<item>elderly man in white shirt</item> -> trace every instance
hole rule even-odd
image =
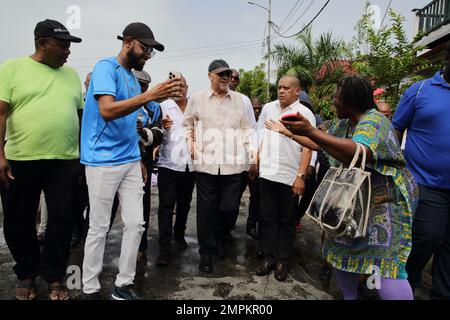
[[[185,239],[186,224],[195,183],[195,176],[191,159],[184,136],[183,120],[188,101],[187,98],[188,86],[184,77],[182,77],[181,92],[182,98],[175,100],[169,99],[161,103],[163,132],[163,139],[160,148],[158,167],[158,194],[159,198],[158,219],[158,223],[159,237],[158,241],[159,249],[159,255],[156,261],[156,266],[167,266],[170,262],[172,248],[171,244],[172,236],[178,248],[183,250],[187,248],[187,243]],[[176,204],[176,215],[174,226],[173,223],[173,212]]]
[[[229,66],[224,60],[214,60],[208,67],[208,76],[211,82],[211,87],[192,96],[188,104],[183,125],[186,131],[186,137],[191,154],[194,160],[194,169],[196,173],[197,195],[197,229],[200,257],[199,270],[203,272],[213,272],[212,256],[217,253],[219,257],[223,257],[225,250],[225,240],[229,227],[230,217],[238,210],[242,172],[247,170],[250,158],[250,138],[252,131],[245,114],[245,108],[241,95],[228,89],[231,73]],[[256,165],[250,170],[256,172]]]
[[[300,89],[299,80],[293,76],[284,76],[278,82],[278,100],[265,105],[259,118],[257,127],[258,131],[260,183],[260,197],[262,232],[260,243],[265,259],[261,267],[257,269],[256,274],[263,277],[275,269],[275,278],[279,281],[284,281],[287,277],[287,263],[295,237],[295,222],[299,196],[304,193],[306,174],[311,161],[312,151],[302,147],[293,140],[270,129],[278,123],[284,117],[298,112],[303,115],[315,126],[315,118],[313,113],[307,108],[299,103],[298,96]]]

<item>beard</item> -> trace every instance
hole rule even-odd
[[[138,71],[142,71],[144,67],[145,63],[145,59],[144,62],[144,63],[139,62],[140,58],[131,50],[127,52],[127,59],[132,69],[134,69]]]

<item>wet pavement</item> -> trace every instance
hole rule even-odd
[[[201,273],[198,269],[199,259],[195,220],[196,204],[196,195],[194,194],[186,232],[187,250],[179,250],[174,244],[171,263],[165,267],[157,267],[155,263],[158,252],[157,207],[158,199],[156,187],[152,187],[152,205],[149,232],[149,246],[146,259],[137,265],[136,283],[139,291],[145,299],[160,300],[271,300],[329,300],[342,299],[333,276],[330,281],[320,280],[321,261],[321,250],[320,229],[307,218],[303,219],[303,231],[297,234],[289,266],[289,278],[282,283],[275,279],[273,273],[263,277],[256,276],[255,271],[262,261],[256,257],[257,242],[249,237],[245,231],[248,208],[248,189],[244,194],[241,204],[239,217],[225,258],[214,262],[214,272],[210,274]],[[104,259],[103,271],[100,277],[102,288],[100,294],[102,298],[109,299],[113,289],[120,250],[122,222],[119,213],[113,227],[108,236]],[[12,270],[14,263],[4,240],[3,233],[3,215],[0,210],[0,300],[12,299],[16,278]],[[83,248],[81,244],[71,250],[70,265],[82,266]],[[38,279],[37,283],[38,299],[47,299],[46,285]],[[80,289],[72,289],[71,293],[72,299],[80,299],[82,294]],[[425,290],[416,291],[417,299],[426,299]],[[371,292],[365,299],[377,299],[376,292]]]

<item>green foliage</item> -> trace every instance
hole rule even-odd
[[[237,91],[242,93],[246,95],[251,98],[257,96],[263,104],[267,102],[267,87],[266,74],[264,70],[265,66],[264,64],[259,64],[261,65],[255,67],[253,70],[247,71],[243,69],[239,69],[240,77],[240,83],[238,87],[237,86]],[[275,88],[275,95],[273,95],[273,87],[271,84],[271,96],[270,100],[276,99],[277,94]]]
[[[356,27],[357,34],[349,46],[349,56],[353,63],[353,67],[358,73],[363,75],[374,81],[375,85],[386,89],[384,96],[385,100],[395,107],[404,91],[413,83],[422,78],[418,72],[424,66],[424,61],[417,57],[417,52],[425,48],[415,45],[414,41],[410,42],[407,38],[404,26],[405,19],[401,15],[397,14],[391,9],[389,13],[390,20],[390,24],[377,31],[373,28],[371,21],[373,13],[369,9],[370,3],[366,1],[366,9]]]
[[[296,75],[300,80],[303,89],[309,93],[314,105],[315,111],[321,115],[325,120],[332,119],[335,115],[331,97],[335,90],[336,84],[344,74],[342,61],[346,59],[346,45],[344,41],[335,37],[332,32],[327,32],[322,34],[315,40],[313,39],[311,29],[307,29],[306,31],[298,36],[296,45],[292,45],[276,44],[272,58],[278,65],[278,78],[286,74]]]
[[[355,36],[351,42],[346,43],[329,32],[324,33],[314,40],[310,28],[296,38],[296,43],[289,45],[279,43],[275,45],[271,58],[278,65],[278,80],[285,74],[294,74],[300,79],[303,89],[309,92],[314,104],[315,111],[327,120],[335,118],[335,112],[332,102],[332,96],[340,79],[347,74],[359,73],[374,81],[376,87],[383,87],[386,91],[383,98],[395,108],[404,91],[413,83],[423,78],[422,74],[425,68],[438,70],[439,66],[432,66],[421,59],[417,57],[417,53],[425,48],[415,45],[422,35],[418,34],[413,41],[408,41],[404,26],[405,19],[390,9],[389,16],[389,22],[379,30],[375,30],[373,26],[373,13],[369,10],[370,2],[366,2],[365,10],[355,27]],[[245,72],[241,75],[241,84],[238,90],[250,96],[259,96],[262,101],[266,101],[266,84],[263,64],[251,71]],[[271,100],[276,99],[276,87],[271,84]]]

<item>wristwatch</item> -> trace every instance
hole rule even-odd
[[[306,176],[307,178],[306,174],[302,173],[299,173],[296,175],[304,181],[306,181]]]

